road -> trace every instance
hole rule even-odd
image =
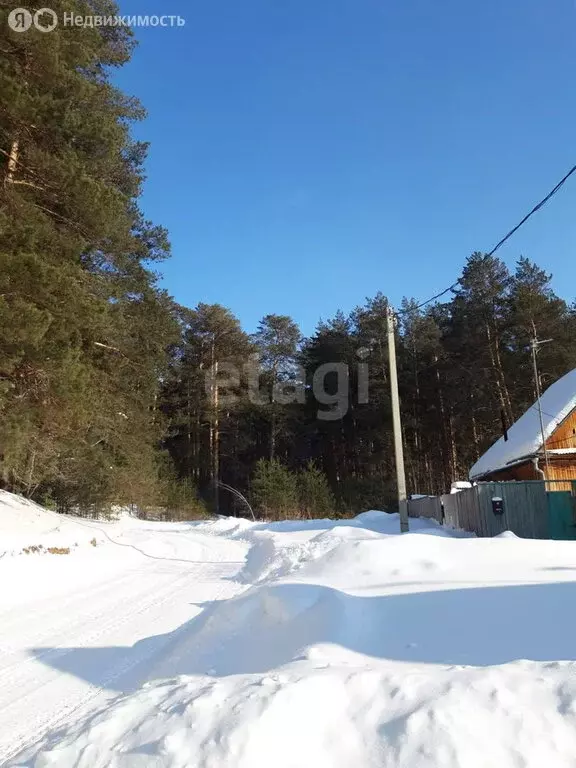
[[[187,624],[213,601],[227,598],[244,588],[233,579],[243,565],[244,547],[238,543],[194,533],[188,526],[148,526],[144,524],[119,532],[111,527],[108,544],[93,552],[76,551],[69,556],[41,555],[21,556],[1,563],[0,581],[4,595],[0,593],[0,765],[11,765],[15,756],[69,719],[82,715],[122,693],[129,692],[147,680],[147,668],[180,633],[188,631]]]

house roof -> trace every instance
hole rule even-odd
[[[537,404],[533,404],[508,431],[508,441],[501,437],[472,467],[469,474],[471,480],[477,480],[491,473],[508,467],[537,455],[542,448],[542,435]],[[576,368],[550,386],[542,395],[541,402],[545,441],[549,439],[556,429],[570,414],[576,407]]]

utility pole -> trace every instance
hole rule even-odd
[[[394,439],[399,509],[401,533],[409,532],[405,471],[399,397],[395,339],[395,318],[393,309],[388,305],[387,312],[387,328],[389,359],[389,367]]]
[[[551,342],[552,339],[543,340],[541,341],[537,339],[536,329],[533,323],[534,332],[534,336],[531,341],[531,345],[533,365],[534,380],[537,397],[537,405],[539,416],[542,444],[545,459],[546,471],[546,479],[549,479],[549,458],[546,443],[546,439],[543,421],[543,416],[541,404],[541,393],[540,382],[537,363],[537,354],[541,345]]]

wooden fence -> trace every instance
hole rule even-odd
[[[508,530],[523,538],[532,538],[545,539],[550,537],[549,522],[549,503],[546,482],[495,482],[481,483],[473,487],[454,494],[410,500],[408,506],[409,516],[432,518],[443,524],[474,533],[482,537],[492,537]],[[493,500],[502,500],[503,514],[495,513]]]
[[[408,513],[410,517],[419,518],[424,518],[433,519],[440,523],[443,523],[443,511],[440,497],[429,496],[415,499],[408,500]]]

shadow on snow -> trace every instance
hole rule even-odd
[[[263,673],[301,657],[310,645],[327,644],[381,659],[418,663],[487,666],[523,659],[539,661],[576,660],[574,605],[576,601],[576,581],[546,584],[498,586],[442,590],[383,596],[355,596],[327,587],[311,584],[282,584],[254,587],[237,598],[208,604],[202,613],[173,632],[140,640],[133,647],[69,648],[37,648],[30,652],[43,663],[110,691],[130,692],[147,680],[185,675],[205,675],[223,676],[242,673]]]

